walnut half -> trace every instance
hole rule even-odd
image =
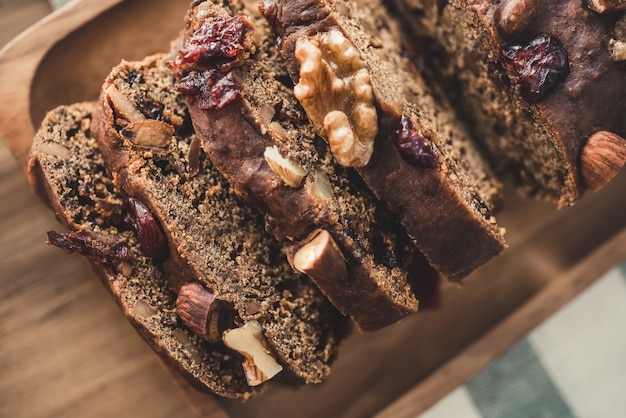
[[[367,165],[372,155],[375,137],[378,131],[378,117],[374,102],[374,97],[369,72],[354,45],[337,28],[317,35],[297,40],[295,53],[296,58],[300,64],[299,81],[293,91],[304,108],[315,130],[328,141],[332,153],[336,161],[343,166],[360,167]]]

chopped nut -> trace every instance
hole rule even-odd
[[[595,191],[600,189],[614,178],[626,162],[626,140],[618,135],[607,131],[598,131],[590,136],[586,143],[582,148],[579,165],[582,177],[586,185],[590,190]]]
[[[298,163],[291,159],[283,157],[276,146],[272,146],[270,147],[266,147],[264,154],[265,160],[273,171],[290,187],[297,188],[301,186],[307,173]]]
[[[314,176],[313,180],[308,187],[308,189],[313,196],[321,201],[326,202],[332,200],[333,196],[333,191],[332,186],[328,178],[324,173],[320,172],[316,172]]]
[[[132,264],[128,261],[122,261],[119,266],[119,270],[122,275],[127,278],[132,278],[133,268]]]
[[[373,151],[375,138],[378,131],[378,119],[369,72],[354,45],[337,28],[306,39],[300,39],[296,45],[296,58],[300,64],[300,79],[293,91],[303,106],[316,131],[328,139],[332,154],[338,163],[345,166],[356,167],[365,166],[369,161]]]
[[[626,61],[626,41],[624,41],[613,39],[609,39],[609,49],[612,61]]]
[[[617,61],[626,61],[626,14],[620,17],[617,21],[614,27],[613,34],[613,38],[609,40],[609,50],[612,60]]]
[[[284,369],[274,358],[267,347],[267,344],[263,335],[261,326],[258,322],[253,320],[245,323],[242,327],[228,330],[223,333],[223,341],[228,347],[237,351],[242,354],[245,358],[243,366],[249,386],[256,386],[270,379]]]
[[[277,121],[273,121],[268,124],[270,130],[281,139],[285,139],[288,138],[288,134],[284,127],[278,122]]]
[[[324,230],[320,230],[312,234],[313,238],[296,252],[293,258],[292,262],[295,269],[315,279],[326,281],[332,280],[336,282],[345,281],[347,277],[347,266],[346,261],[340,249],[328,231]]]
[[[180,288],[176,302],[176,313],[186,326],[195,334],[211,342],[218,342],[221,338],[221,331],[219,328],[219,304],[216,299],[216,295],[210,292],[198,283],[189,283],[184,285]]]
[[[152,119],[143,120],[132,122],[127,125],[121,130],[121,134],[128,139],[135,145],[145,147],[167,148],[171,142],[174,131],[174,127],[167,123]]]
[[[187,353],[191,360],[197,363],[201,363],[202,359],[202,356],[198,347],[193,341],[188,332],[181,328],[177,328],[172,332],[172,336],[181,344],[183,348]]]
[[[134,122],[144,120],[145,116],[137,109],[130,99],[120,92],[115,85],[111,84],[105,91],[107,97],[111,104],[114,111],[120,116],[130,122]]]
[[[191,178],[195,176],[199,173],[200,166],[201,141],[195,134],[189,146],[188,155],[188,178]]]
[[[613,12],[619,10],[626,9],[626,0],[587,0],[587,4],[590,9],[599,13]]]
[[[275,110],[273,106],[270,106],[269,104],[265,104],[260,107],[259,114],[259,119],[260,119],[262,123],[267,124],[271,123],[272,119],[273,119],[275,114]]]
[[[499,32],[505,37],[512,38],[519,35],[528,30],[529,26],[538,14],[541,0],[505,0],[499,4],[494,13],[494,21]]]
[[[156,315],[158,313],[157,309],[149,304],[149,303],[142,299],[138,299],[133,306],[132,309],[133,314],[138,317],[146,319]]]
[[[60,158],[65,160],[69,158],[71,154],[68,148],[60,144],[52,142],[41,142],[36,145],[36,150],[44,154]]]
[[[335,0],[335,8],[337,12],[341,15],[345,17],[349,17],[350,15],[350,10],[349,6],[345,2],[341,0],[337,0],[336,2]]]

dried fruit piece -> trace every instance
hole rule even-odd
[[[122,261],[130,258],[130,252],[124,240],[110,241],[101,236],[94,235],[88,231],[80,231],[65,233],[59,233],[55,231],[47,231],[48,244],[54,245],[62,249],[65,253],[70,254],[76,252],[88,258],[93,261],[101,264],[116,265]]]
[[[208,61],[220,63],[225,63],[234,60],[240,52],[244,50],[244,45],[247,33],[253,29],[253,24],[247,17],[240,15],[235,17],[227,16],[217,16],[211,19],[205,20],[201,26],[191,36],[187,37],[177,56],[170,64],[172,66],[183,66],[189,64],[206,64]]]
[[[195,97],[198,102],[198,107],[203,110],[213,110],[220,109],[235,99],[239,93],[241,89],[240,85],[232,71],[225,74],[216,69],[211,69],[202,72],[192,71],[185,75],[176,86],[180,92],[187,96]]]
[[[507,70],[511,84],[528,103],[536,103],[543,99],[555,86],[569,74],[569,62],[567,53],[559,41],[549,35],[541,34],[526,45],[516,45],[505,48],[503,58],[503,63]]]
[[[138,240],[141,250],[146,256],[158,261],[165,259],[168,255],[168,247],[167,240],[157,221],[145,205],[137,199],[131,197],[128,199],[129,203],[132,225],[137,233]]]
[[[395,144],[402,158],[410,164],[420,168],[437,168],[439,165],[436,148],[430,139],[425,136],[406,115],[402,115],[398,128],[395,133],[396,137]]]
[[[274,358],[267,347],[267,343],[263,334],[261,325],[256,321],[252,320],[247,322],[241,327],[225,331],[223,335],[223,340],[225,345],[241,353],[244,357],[243,367],[245,372],[247,381],[250,386],[256,386],[270,379],[284,369]]]

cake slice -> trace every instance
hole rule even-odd
[[[52,209],[61,223],[69,229],[68,233],[48,232],[49,242],[61,247],[66,252],[77,252],[86,256],[94,270],[107,288],[129,321],[150,346],[171,366],[186,376],[197,388],[230,398],[245,400],[260,390],[248,385],[239,358],[223,344],[211,344],[191,332],[176,316],[176,294],[170,289],[159,262],[145,255],[136,231],[124,220],[131,214],[126,196],[113,183],[92,134],[91,125],[94,103],[82,103],[69,106],[61,106],[48,113],[34,139],[29,158],[28,172],[30,184],[42,201]]]
[[[94,131],[105,161],[113,173],[114,179],[129,196],[142,203],[161,224],[169,245],[170,255],[166,266],[172,275],[175,289],[198,281],[214,298],[210,310],[218,309],[215,340],[221,340],[247,357],[244,366],[251,381],[262,381],[268,376],[245,346],[256,338],[269,348],[255,347],[269,354],[263,361],[277,363],[299,382],[319,383],[329,375],[336,348],[335,311],[313,284],[290,267],[280,244],[264,231],[263,217],[259,212],[242,201],[206,157],[194,132],[183,98],[175,88],[173,76],[166,66],[168,55],[158,54],[137,62],[123,62],[113,69],[104,82],[98,106],[94,114]],[[192,303],[196,297],[193,292],[187,297]],[[203,294],[198,299],[209,297]]]
[[[411,60],[409,45],[412,40],[404,35],[397,20],[390,16],[379,1],[281,0],[261,1],[261,11],[274,28],[280,41],[280,50],[295,85],[294,90],[314,128],[329,144],[334,158],[339,164],[354,167],[378,198],[400,217],[403,225],[432,265],[451,280],[458,281],[504,249],[506,244],[493,215],[500,197],[501,186],[472,142],[467,131],[443,96],[435,96]]]
[[[426,60],[433,80],[444,83],[473,127],[476,137],[487,151],[498,171],[515,178],[523,194],[554,202],[560,207],[573,204],[586,189],[598,190],[615,176],[626,160],[626,101],[626,14],[624,1],[578,0],[508,0],[498,1],[472,0],[427,1],[421,0],[390,0],[397,14],[403,18],[415,41],[413,45]]]
[[[282,60],[278,55],[268,25],[256,8],[247,7],[241,2],[204,1],[193,3],[186,19],[185,34],[170,64],[178,80],[177,86],[185,95],[194,126],[209,157],[237,191],[267,214],[267,229],[287,245],[290,261],[296,269],[307,274],[342,313],[353,319],[360,331],[371,331],[395,322],[417,309],[417,301],[411,289],[407,270],[415,263],[427,265],[397,221],[375,198],[352,169],[335,165],[327,145],[313,131],[303,110],[293,95],[291,82]],[[415,277],[415,281],[427,280],[426,276]]]

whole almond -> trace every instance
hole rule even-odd
[[[582,178],[585,184],[590,190],[595,191],[599,190],[614,178],[626,162],[626,140],[619,135],[606,131],[598,131],[590,136],[582,149],[580,157],[579,166]]]

